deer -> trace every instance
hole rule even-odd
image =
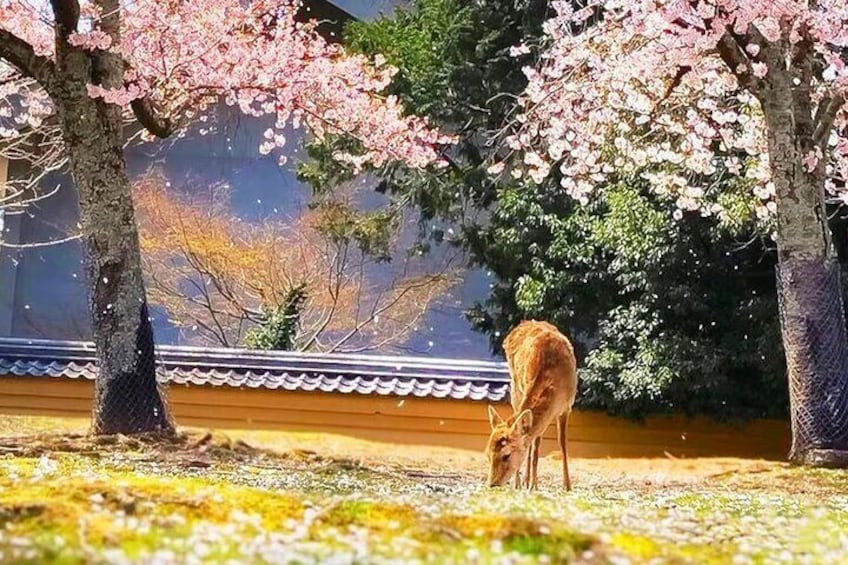
[[[538,488],[538,460],[542,436],[552,423],[556,420],[558,441],[562,456],[563,487],[567,490],[571,490],[567,450],[567,430],[569,417],[575,400],[577,388],[576,359],[571,342],[553,325],[544,321],[524,320],[506,336],[503,346],[511,379],[510,396],[513,415],[504,420],[492,405],[487,406],[491,432],[486,448],[486,455],[489,461],[488,487],[503,486],[514,476],[514,488],[524,487],[533,490]],[[520,470],[522,463],[526,464],[525,480],[522,484]]]

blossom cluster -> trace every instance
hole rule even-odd
[[[528,82],[515,128],[506,140],[509,148],[521,156],[521,165],[512,169],[514,176],[528,175],[535,183],[546,179],[556,166],[563,190],[583,203],[615,173],[644,177],[658,193],[676,201],[679,218],[687,211],[698,211],[704,215],[724,215],[721,194],[728,178],[752,191],[759,205],[755,215],[767,225],[776,213],[764,115],[758,98],[747,87],[743,77],[767,78],[769,70],[760,45],[785,40],[787,51],[804,39],[811,42],[816,56],[823,61],[824,70],[810,81],[814,102],[848,91],[848,70],[840,52],[848,45],[848,4],[840,0],[824,0],[815,4],[794,0],[595,0],[577,10],[570,1],[554,1],[555,16],[544,24],[547,46],[537,66],[524,69]],[[848,116],[843,106],[830,136],[827,155],[813,151],[804,161],[809,170],[826,158],[827,187],[832,196],[848,202],[843,180],[848,178]],[[760,42],[743,42],[746,66],[731,69],[717,48],[726,33],[750,36],[754,29]],[[492,173],[503,171],[502,163],[495,163]]]
[[[45,120],[53,111],[52,104],[42,89],[33,81],[21,76],[14,67],[0,59],[0,140],[7,140],[19,137],[24,130],[41,127]],[[50,56],[54,48],[54,39],[52,31],[42,24],[43,19],[46,15],[43,10],[46,6],[42,6],[42,10],[22,0],[16,0],[8,2],[0,2],[0,29],[12,31],[29,42],[37,56]]]
[[[201,119],[214,104],[222,100],[249,116],[274,118],[274,127],[258,148],[266,155],[284,144],[283,129],[304,125],[320,138],[328,134],[344,133],[357,139],[364,152],[354,155],[340,154],[338,158],[356,167],[401,161],[419,169],[438,162],[440,146],[453,140],[439,133],[422,118],[407,116],[397,99],[382,94],[395,71],[379,57],[374,60],[348,54],[341,46],[326,41],[317,31],[315,22],[301,22],[298,13],[303,9],[300,0],[257,0],[248,4],[237,0],[211,0],[187,2],[161,2],[157,0],[138,0],[121,7],[121,32],[119,41],[106,31],[99,8],[89,1],[80,2],[82,16],[76,30],[67,37],[70,47],[93,52],[104,51],[120,55],[126,63],[124,83],[120,88],[108,88],[100,84],[88,84],[89,95],[128,108],[133,101],[145,97],[157,111],[182,127]],[[53,57],[54,46],[52,15],[47,5],[36,8],[24,0],[0,1],[0,27],[31,44],[38,55]],[[21,92],[0,93],[0,108],[9,113],[21,111]],[[14,71],[8,64],[0,72],[8,74]]]

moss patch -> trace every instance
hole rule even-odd
[[[260,563],[266,561],[262,552],[274,547],[289,552],[304,552],[304,562],[340,555],[355,556],[363,550],[374,557],[463,562],[468,558],[487,560],[511,554],[565,563],[593,544],[593,538],[576,534],[563,526],[552,527],[540,521],[483,514],[462,515],[430,513],[412,505],[373,500],[319,496],[312,490],[296,491],[244,486],[212,476],[199,477],[174,474],[174,469],[159,469],[159,473],[129,471],[125,462],[117,466],[79,454],[67,453],[48,458],[17,457],[0,460],[0,554],[16,563],[45,562],[74,564],[96,561],[143,561],[163,555],[181,560],[191,555],[211,562],[232,559]]]
[[[706,545],[668,542],[660,542],[645,536],[626,533],[616,533],[609,541],[611,548],[619,551],[640,563],[651,563],[656,562],[680,564],[689,563],[695,563],[705,565],[719,565],[726,564],[731,556],[736,554],[736,547],[732,544]]]
[[[469,515],[428,515],[417,511],[409,506],[370,501],[342,501],[319,516],[317,527],[361,528],[387,536],[404,536],[416,541],[424,554],[437,545],[443,552],[458,553],[462,550],[475,549],[484,554],[491,544],[505,552],[538,557],[543,556],[558,562],[567,562],[593,546],[598,541],[591,536],[578,534],[565,527],[526,518],[479,514]]]
[[[344,501],[330,508],[320,522],[327,525],[339,527],[357,526],[379,531],[390,531],[407,530],[415,526],[420,517],[411,507],[400,505],[362,501]]]
[[[9,444],[0,441],[6,455],[0,455],[0,563],[49,563],[208,562],[272,563],[281,553],[297,563],[321,563],[333,558],[345,562],[510,563],[673,563],[848,562],[848,474],[838,471],[812,471],[763,462],[735,463],[724,461],[705,472],[697,460],[617,463],[575,460],[576,489],[568,494],[557,487],[559,466],[551,465],[538,493],[483,487],[478,468],[456,468],[455,460],[440,460],[442,473],[422,457],[412,472],[387,449],[379,459],[373,447],[368,459],[349,449],[335,458],[308,450],[279,453],[257,449],[220,435],[200,434],[159,443],[149,438],[38,437]]]

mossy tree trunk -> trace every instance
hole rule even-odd
[[[123,84],[123,62],[117,55],[87,51],[70,46],[66,40],[67,30],[63,28],[62,13],[57,12],[57,48],[55,75],[49,91],[56,106],[73,178],[79,195],[82,230],[86,253],[90,312],[99,365],[99,373],[96,381],[93,426],[95,433],[111,433],[172,432],[172,427],[156,379],[153,333],[141,268],[140,251],[130,184],[123,154],[123,121],[120,107],[89,97],[86,85],[93,83],[115,88]],[[117,39],[120,10],[116,0],[108,11],[115,16],[104,18],[102,26]],[[78,14],[68,14],[74,26]]]
[[[825,152],[830,127],[827,107],[814,114],[811,96],[812,52],[799,55],[787,71],[782,49],[770,46],[764,51],[768,61],[769,72],[758,94],[764,110],[768,131],[769,154],[776,192],[778,245],[778,279],[783,340],[787,361],[792,419],[792,443],[790,458],[793,462],[816,465],[848,466],[848,347],[839,268],[834,256],[825,204],[825,159],[814,160],[809,157]]]

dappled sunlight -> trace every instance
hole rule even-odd
[[[695,459],[575,459],[573,469],[574,492],[566,493],[559,486],[559,461],[553,455],[540,460],[540,490],[535,492],[485,488],[485,461],[482,453],[438,447],[397,446],[325,434],[243,431],[211,432],[189,429],[170,439],[88,436],[54,431],[79,429],[81,421],[44,418],[9,417],[0,446],[0,552],[30,562],[60,557],[73,564],[97,555],[115,563],[154,559],[177,563],[193,557],[207,560],[230,559],[255,562],[318,562],[364,558],[369,562],[397,559],[428,562],[496,562],[508,557],[514,562],[606,562],[610,559],[695,563],[755,562],[765,556],[810,554],[816,562],[837,562],[846,550],[843,530],[848,524],[848,477],[838,471],[805,471],[781,463],[729,458]]]
[[[356,564],[807,565],[848,563],[848,8],[846,0],[591,0],[391,0],[365,18],[361,0],[0,1],[0,565]]]

